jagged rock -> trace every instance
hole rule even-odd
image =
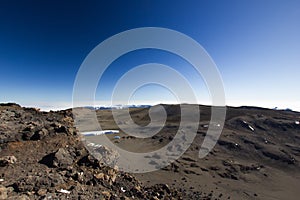
[[[71,155],[69,151],[64,148],[59,148],[55,153],[51,153],[42,158],[43,159],[39,162],[46,165],[49,167],[53,167],[63,168],[70,168],[74,161],[74,159],[72,155]]]
[[[99,168],[100,166],[100,165],[99,161],[92,156],[88,154],[88,155],[83,156],[77,163],[82,166],[82,165],[85,166],[91,166],[95,168]]]
[[[115,166],[119,157],[119,156],[118,152],[115,151],[104,146],[99,146],[93,147],[93,146],[88,148],[90,152],[93,156],[94,157],[102,163],[106,163],[104,164],[111,166]]]
[[[34,126],[31,124],[29,125],[25,128],[23,129],[22,134],[22,139],[25,140],[30,140],[31,138],[34,134]]]
[[[56,130],[55,131],[58,133],[66,133],[67,135],[68,131],[68,129],[64,126],[60,125],[54,129]]]
[[[35,131],[35,132],[31,137],[30,139],[33,140],[40,140],[47,136],[49,132],[47,129],[43,128],[40,130]]]
[[[17,160],[15,156],[5,156],[1,158],[0,159],[0,166],[2,167],[6,166],[10,164],[14,164]]]
[[[58,167],[67,167],[71,165],[72,165],[73,161],[73,158],[68,151],[63,148],[61,148],[55,153],[54,157],[55,155],[53,162],[53,166]]]

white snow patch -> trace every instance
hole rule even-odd
[[[86,145],[90,147],[99,148],[103,146],[101,144],[89,143]]]
[[[58,192],[66,194],[70,194],[71,192],[67,190],[62,189],[61,188]]]
[[[119,133],[119,130],[104,130],[100,131],[94,131],[82,132],[81,134],[85,136],[94,136],[106,134],[115,134]]]
[[[248,125],[249,129],[251,129],[252,131],[256,130],[250,125]]]
[[[250,130],[252,131],[256,130],[249,124],[247,124],[249,123],[243,120],[242,122],[246,125],[247,125]]]

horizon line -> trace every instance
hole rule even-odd
[[[40,105],[24,104],[12,101],[9,101],[5,102],[1,102],[0,104],[16,104],[22,107],[27,108],[33,108],[38,109],[41,111],[47,111],[45,112],[54,111],[60,111],[67,110],[75,108],[86,108],[90,107],[97,108],[99,107],[108,108],[128,107],[133,106],[151,106],[149,107],[160,105],[185,105],[183,104],[189,105],[193,105],[206,106],[210,107],[215,105],[208,104],[202,103],[169,103],[164,102],[156,103],[145,103],[125,104],[113,104],[115,105],[109,104],[88,105],[74,107],[69,105],[64,105],[58,106],[53,104],[45,105]],[[277,110],[282,111],[287,110],[289,111],[300,112],[300,107],[298,111],[298,109],[294,109],[290,107],[274,106],[264,106],[249,104],[240,104],[238,105],[226,104],[225,107],[231,107],[236,108],[245,107],[260,108],[272,110]],[[218,107],[224,107],[222,106],[215,106]]]

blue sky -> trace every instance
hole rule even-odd
[[[16,102],[22,105],[46,108],[63,108],[71,105],[72,99],[73,84],[78,70],[81,64],[90,51],[102,41],[115,34],[129,29],[148,26],[170,28],[190,36],[202,45],[210,55],[218,67],[224,83],[227,105],[252,105],[268,107],[287,107],[300,110],[299,76],[300,72],[300,1],[259,0],[215,1],[90,1],[11,1],[5,0],[0,2],[0,66],[1,70],[0,87],[0,102]],[[156,62],[170,65],[187,77],[198,91],[199,95],[205,104],[209,98],[203,81],[195,77],[193,71],[189,65],[179,58],[165,52],[142,50],[125,55],[113,63],[107,71],[97,92],[96,99],[103,102],[109,100],[111,89],[120,76],[134,66],[149,62]],[[135,98],[140,101],[165,102],[172,101],[172,95],[164,88],[146,86],[137,92]]]

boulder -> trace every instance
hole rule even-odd
[[[35,132],[31,137],[30,139],[33,140],[40,140],[46,137],[48,134],[49,133],[47,129],[43,128],[40,130],[35,131]]]
[[[100,163],[104,163],[112,167],[116,166],[117,160],[118,162],[119,156],[120,156],[118,152],[114,150],[107,147],[101,145],[101,146],[92,147],[88,147],[90,154],[97,159]]]
[[[49,167],[54,168],[65,168],[63,169],[69,168],[71,167],[74,161],[74,159],[73,155],[71,155],[70,151],[64,148],[59,148],[55,153],[51,153],[42,158],[43,159],[39,162],[46,165]]]

